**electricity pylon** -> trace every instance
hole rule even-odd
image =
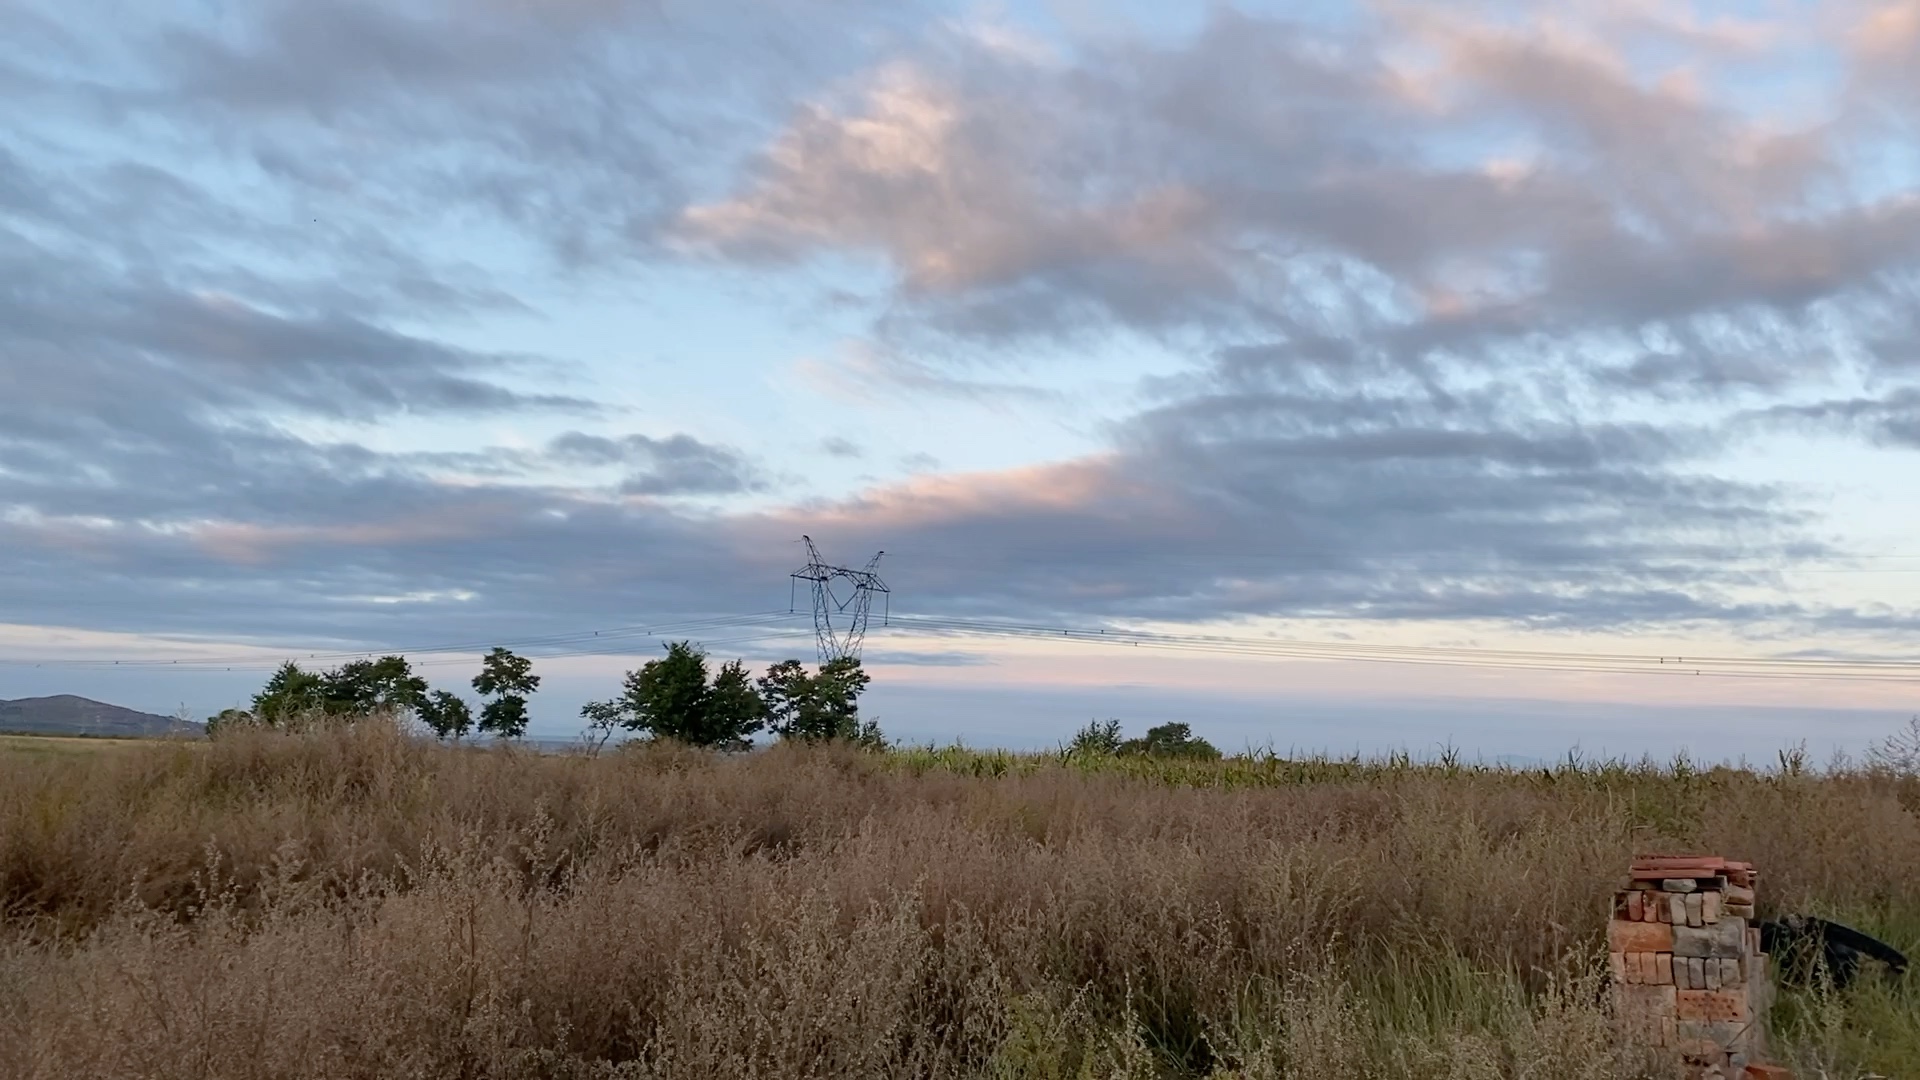
[[[873,594],[881,594],[883,599],[883,622],[890,612],[890,589],[875,571],[885,551],[877,552],[863,569],[858,570],[825,564],[810,536],[803,536],[809,560],[807,565],[790,575],[795,583],[804,580],[810,582],[819,659],[823,663],[844,657],[859,658],[868,622]],[[835,588],[837,582],[847,594],[843,597]]]

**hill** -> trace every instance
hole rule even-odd
[[[204,735],[204,725],[161,715],[141,712],[73,695],[58,695],[46,697],[0,700],[0,731],[51,735],[154,736],[177,732],[193,736]]]

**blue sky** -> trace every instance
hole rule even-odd
[[[803,531],[847,562],[884,548],[899,610],[942,616],[1415,646],[1659,654],[1912,656],[1920,585],[1913,455],[1920,447],[1918,4],[1312,5],[721,3],[525,0],[111,4],[9,0],[0,19],[0,698],[61,691],[200,715],[237,702],[276,657],[554,635],[782,609]],[[1913,711],[1908,684],[1724,679],[1684,691],[1643,676],[1126,654],[892,629],[875,634],[875,711],[900,735],[1044,744],[1099,713],[1142,724],[1188,707],[1227,743],[1388,746],[1466,733],[1490,754],[1604,744],[1620,753],[1677,746],[1672,730],[1620,719],[1656,710],[1705,742],[1764,753],[1784,723],[1818,744],[1855,745]],[[561,735],[644,655],[549,659],[536,729]],[[713,633],[715,651],[762,661],[807,651],[804,624],[773,638]],[[244,658],[108,673],[99,660]],[[455,683],[470,657],[420,654]]]

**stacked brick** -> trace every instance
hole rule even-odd
[[[1764,1015],[1772,1000],[1772,987],[1754,916],[1756,872],[1749,864],[1704,856],[1657,856],[1634,861],[1626,890],[1618,891],[1608,937],[1615,1009],[1629,1037],[1678,1058],[1690,1076],[1706,1080],[1754,1080],[1786,1076],[1784,1071],[1764,1064]]]

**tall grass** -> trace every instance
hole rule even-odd
[[[590,758],[435,746],[371,722],[347,730],[259,733],[88,758],[0,758],[0,1077],[1153,1077],[1629,1077],[1645,1072],[1610,1036],[1597,974],[1609,891],[1635,851],[1680,847],[1753,860],[1762,867],[1764,906],[1837,916],[1910,948],[1920,943],[1920,782],[1888,773],[1717,770],[1572,762],[1546,771],[1253,756],[1213,763],[918,750],[879,754],[787,747],[734,759],[651,745]],[[1780,1011],[1787,1052],[1840,1076],[1909,1072],[1920,1034],[1908,986],[1870,986],[1846,996],[1788,999]]]

